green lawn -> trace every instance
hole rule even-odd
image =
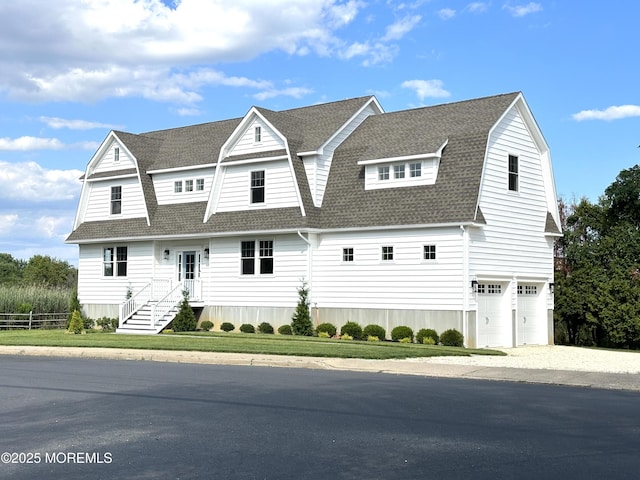
[[[126,348],[136,349],[223,352],[346,358],[385,359],[437,356],[504,355],[503,352],[484,349],[473,349],[388,342],[370,342],[337,340],[309,337],[213,332],[202,333],[194,332],[187,334],[167,334],[147,336],[91,332],[81,335],[66,334],[64,330],[13,330],[0,332],[0,345]]]

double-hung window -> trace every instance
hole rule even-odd
[[[111,199],[110,208],[110,213],[113,215],[121,214],[122,190],[122,186],[111,186],[111,192],[110,201]]]
[[[251,202],[252,204],[265,202],[265,173],[264,169],[259,171],[251,171]]]
[[[273,274],[274,268],[274,263],[273,240],[261,240],[257,241],[251,240],[241,242],[241,271],[242,275],[255,275],[257,270],[259,274],[264,275]],[[256,251],[258,255],[256,258]]]
[[[128,258],[127,246],[122,247],[105,247],[103,250],[103,276],[108,277],[118,276],[119,277],[127,277],[127,264]]]
[[[511,191],[517,192],[519,188],[518,181],[518,175],[519,177],[518,169],[519,165],[518,164],[518,157],[514,155],[508,155],[508,189]]]

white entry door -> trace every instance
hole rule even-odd
[[[178,281],[179,281],[184,283],[185,290],[189,291],[190,299],[199,299],[200,260],[200,254],[195,251],[184,251],[178,253]]]

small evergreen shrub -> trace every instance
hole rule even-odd
[[[351,335],[344,333],[346,334],[341,335],[341,337],[339,337],[343,340],[353,340],[353,337]]]
[[[258,325],[258,332],[264,334],[272,334],[274,333],[274,329],[272,325],[267,322],[263,322]]]
[[[328,332],[324,331],[319,331],[318,333],[318,337],[321,338],[331,338],[331,336]]]
[[[406,337],[399,339],[399,343],[411,343],[412,341],[410,337]]]
[[[410,327],[404,326],[398,326],[393,329],[391,333],[391,337],[393,341],[400,341],[401,339],[408,338],[410,339],[410,342],[413,341],[413,331]]]
[[[363,334],[362,327],[355,322],[348,322],[342,326],[340,332],[341,336],[346,334],[352,337],[357,340],[361,339]]]
[[[462,334],[455,329],[450,329],[443,332],[440,336],[440,341],[442,345],[447,346],[464,347],[464,338]]]
[[[367,335],[367,341],[370,342],[379,342],[380,340],[378,336]]]
[[[255,328],[253,325],[249,324],[242,324],[240,327],[240,331],[243,333],[255,333]]]
[[[432,329],[420,329],[416,335],[416,343],[427,344],[423,341],[427,337],[433,339],[433,343],[429,343],[432,345],[437,345],[439,341],[439,337],[436,331]]]
[[[322,323],[316,327],[316,331],[319,337],[321,332],[327,333],[329,337],[332,337],[336,335],[337,331],[336,327],[333,324],[329,323]]]
[[[313,336],[313,326],[311,321],[310,308],[309,310],[310,303],[308,298],[309,294],[309,290],[305,282],[304,281],[298,291],[299,300],[291,322],[292,331],[294,335]]]
[[[186,289],[183,293],[183,298],[178,312],[171,324],[172,329],[176,332],[196,331],[197,321],[194,313],[189,303],[189,293]]]
[[[202,321],[200,326],[203,331],[210,331],[213,327],[214,326],[212,322],[208,320],[203,320],[205,321]]]
[[[290,325],[286,324],[281,326],[277,330],[280,335],[292,335],[292,329]]]
[[[166,328],[161,331],[162,334],[170,334],[174,333],[174,330]]]
[[[428,336],[424,336],[426,337],[423,337],[422,344],[427,345],[436,345],[436,344],[433,338]]]
[[[235,328],[235,327],[232,323],[228,322],[223,322],[220,327],[221,330],[225,332],[229,332],[234,330]]]
[[[80,334],[84,333],[84,326],[82,318],[78,310],[74,310],[72,314],[70,319],[68,328],[66,333],[75,334]]]
[[[113,331],[117,328],[119,323],[118,319],[114,318],[102,317],[95,322],[102,330],[106,332]]]
[[[384,328],[378,325],[372,324],[368,324],[370,325],[365,326],[363,330],[363,337],[370,337],[368,336],[378,337],[379,340],[382,340],[386,338],[386,332]]]

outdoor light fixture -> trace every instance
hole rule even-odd
[[[210,252],[209,248],[205,248],[204,251],[204,258],[207,259],[209,258],[209,254]]]
[[[166,260],[170,259],[169,258],[170,252],[168,249],[165,249],[163,253],[163,258]]]
[[[477,293],[478,287],[478,281],[476,279],[472,279],[474,280],[471,280],[471,287],[473,292],[476,293]]]
[[[551,294],[555,293],[554,292],[555,284],[552,282],[550,282],[549,285],[549,289]]]

